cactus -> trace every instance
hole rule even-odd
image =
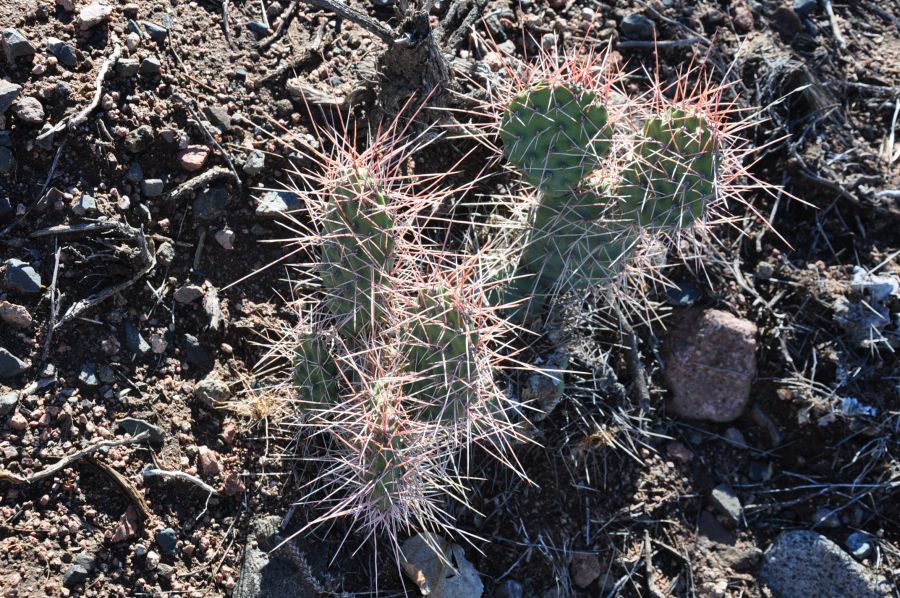
[[[294,356],[292,382],[305,408],[325,408],[337,402],[340,389],[337,366],[332,355],[321,337],[311,332],[298,335]]]

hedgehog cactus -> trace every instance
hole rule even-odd
[[[313,333],[304,333],[297,338],[294,356],[292,382],[306,408],[326,408],[337,401],[339,392],[339,372],[333,357],[322,337]]]

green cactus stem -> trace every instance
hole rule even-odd
[[[312,333],[307,333],[299,336],[294,354],[293,373],[293,384],[305,406],[315,408],[327,408],[337,402],[340,389],[337,365],[322,338]]]

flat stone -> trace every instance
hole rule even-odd
[[[250,176],[255,176],[263,171],[265,164],[265,154],[259,150],[252,150],[247,156],[242,166],[243,171]]]
[[[868,557],[873,551],[873,539],[871,535],[863,531],[855,531],[847,537],[845,544],[851,555],[858,560],[862,560]],[[0,407],[2,407],[2,402],[0,402]]]
[[[267,191],[260,199],[255,211],[256,215],[260,217],[274,217],[280,214],[293,210],[299,209],[302,205],[300,198],[294,193],[286,191]]]
[[[93,213],[97,211],[97,204],[95,198],[87,194],[84,193],[72,209],[73,213],[79,216],[82,216]]]
[[[136,436],[143,432],[148,432],[150,440],[156,443],[162,443],[165,438],[165,434],[162,429],[142,419],[130,417],[126,417],[116,421],[117,426],[132,436]]]
[[[177,153],[177,159],[180,167],[187,172],[194,172],[203,168],[206,162],[210,152],[209,147],[202,145],[191,145]]]
[[[41,277],[34,269],[31,265],[15,258],[12,258],[6,261],[5,287],[23,294],[39,294],[42,290],[41,282]]]
[[[722,484],[713,489],[711,495],[711,499],[713,503],[720,512],[728,517],[731,522],[736,524],[741,522],[742,516],[742,506],[739,499],[732,488],[726,484]]]
[[[28,368],[29,364],[14,355],[4,348],[0,346],[0,378],[9,378],[17,376],[25,372]]]
[[[96,387],[100,386],[101,382],[98,376],[96,367],[94,363],[87,362],[83,364],[78,377],[79,381],[90,387]]]
[[[120,77],[127,78],[135,76],[139,71],[140,67],[140,63],[137,59],[131,58],[121,58],[117,61],[116,68],[116,72]]]
[[[194,284],[185,284],[176,290],[173,296],[176,302],[183,304],[188,304],[204,296],[203,289],[199,286]]]
[[[98,25],[107,21],[112,12],[112,8],[95,1],[81,9],[77,18],[78,28],[82,31],[86,31]]]
[[[147,77],[153,77],[159,75],[161,71],[161,64],[158,58],[153,56],[151,56],[146,58],[141,62],[139,70],[140,74]]]
[[[227,214],[227,206],[230,200],[230,194],[226,188],[221,186],[216,186],[200,193],[195,200],[193,204],[193,214],[196,221],[205,223],[215,221]]]
[[[228,131],[231,127],[231,118],[226,108],[219,106],[209,106],[204,109],[204,113],[212,124],[223,131]]]
[[[168,35],[168,29],[165,27],[157,23],[149,21],[141,21],[141,24],[149,37],[158,43],[164,43]]]
[[[25,96],[16,101],[12,108],[12,113],[22,122],[30,124],[40,124],[45,120],[45,115],[43,107],[38,99],[31,96]]]
[[[50,53],[57,58],[59,63],[68,68],[74,68],[77,64],[77,55],[73,46],[55,37],[50,37],[45,40],[46,46]]]
[[[760,571],[760,579],[767,585],[775,598],[815,597],[820,598],[888,598],[893,595],[890,581],[871,572],[845,552],[833,541],[815,532],[802,530],[783,532],[766,552],[764,563]]]
[[[133,323],[126,321],[123,327],[124,330],[125,344],[129,350],[138,355],[146,355],[151,349],[150,344],[144,339],[139,330]]]
[[[635,13],[627,16],[622,20],[620,27],[623,36],[631,39],[644,40],[652,39],[655,27],[654,22],[648,18],[640,14]]]
[[[9,302],[4,300],[0,300],[0,320],[11,326],[24,329],[31,327],[33,320],[29,311],[26,307]]]
[[[7,81],[3,79],[0,79],[0,114],[5,113],[7,109],[11,106],[18,97],[21,92],[21,86]]]
[[[421,592],[432,598],[456,598],[463,597],[480,598],[483,593],[483,584],[477,570],[466,558],[462,547],[451,543],[436,534],[425,532],[412,536],[403,543],[400,549],[404,573],[419,586]],[[454,563],[452,568],[447,563]]]
[[[726,312],[714,310],[689,309],[678,316],[664,342],[665,376],[672,391],[671,409],[675,414],[685,418],[718,422],[730,422],[739,417],[749,402],[751,387],[757,372],[756,351],[756,326],[752,322],[740,319]]]
[[[231,250],[234,248],[235,232],[229,229],[221,229],[216,232],[214,238],[220,246],[227,250]]]
[[[152,143],[154,139],[153,129],[148,125],[143,125],[131,131],[127,134],[124,141],[125,149],[131,153],[139,153],[145,151]]]
[[[35,49],[25,36],[20,33],[17,29],[9,27],[2,30],[2,43],[7,62],[12,63],[19,58],[35,55]]]
[[[164,180],[155,178],[153,179],[146,179],[141,182],[141,189],[143,194],[147,197],[155,197],[159,196],[163,193],[165,185]]]

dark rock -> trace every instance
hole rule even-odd
[[[802,22],[799,16],[794,11],[787,7],[781,6],[775,10],[772,16],[772,25],[776,31],[786,38],[792,38],[798,34],[803,28]]]
[[[125,78],[129,78],[135,76],[138,72],[140,68],[140,64],[138,60],[133,58],[120,58],[116,65],[116,71],[119,76]]]
[[[145,340],[136,326],[130,322],[126,321],[123,326],[124,330],[125,344],[128,349],[139,355],[146,355],[151,349],[149,343]]]
[[[28,364],[17,357],[4,348],[0,346],[0,378],[9,378],[17,376],[25,372],[28,368]]]
[[[85,552],[83,552],[78,554],[75,558],[75,564],[83,566],[88,572],[93,571],[96,561],[95,555]]]
[[[59,63],[68,68],[74,68],[77,64],[77,56],[75,52],[75,48],[71,45],[55,37],[50,37],[46,39],[46,45],[51,54],[56,57]]]
[[[7,81],[3,79],[0,79],[0,114],[5,113],[8,108],[15,102],[21,92],[21,86]]]
[[[740,319],[726,312],[715,310],[688,309],[677,318],[664,342],[665,375],[673,394],[670,406],[675,413],[685,418],[718,422],[730,422],[740,416],[750,399],[751,386],[756,375],[756,326],[752,322]]]
[[[168,35],[168,28],[156,23],[149,21],[142,21],[141,24],[149,37],[158,43],[164,43]]]
[[[726,484],[722,484],[713,489],[711,495],[711,499],[713,503],[720,512],[725,515],[735,524],[740,523],[743,513],[741,504],[739,499],[732,488]]]
[[[871,535],[863,531],[855,531],[848,536],[845,543],[847,548],[855,559],[862,560],[868,557],[873,552],[873,539]],[[2,406],[2,399],[0,399],[0,406]]]
[[[13,412],[18,402],[18,394],[14,392],[0,395],[0,416],[7,416]]]
[[[161,71],[161,64],[158,58],[153,56],[151,56],[146,58],[141,62],[139,70],[140,74],[147,77],[154,77],[159,75]]]
[[[74,214],[81,216],[98,211],[97,210],[97,204],[95,199],[90,195],[84,193],[72,209]]]
[[[202,346],[197,338],[189,334],[183,334],[180,345],[185,359],[190,365],[201,368],[208,367],[212,364],[212,360],[208,352]]]
[[[273,217],[289,211],[298,209],[303,205],[300,199],[296,194],[286,191],[267,191],[260,199],[255,211],[256,215],[260,217]]]
[[[524,588],[522,584],[516,580],[512,579],[507,579],[497,586],[494,591],[494,598],[524,598]]]
[[[793,5],[793,11],[802,18],[807,16],[817,11],[819,7],[818,0],[794,0]]]
[[[13,63],[16,59],[28,56],[33,56],[35,53],[35,48],[19,31],[13,28],[7,28],[2,31],[2,38],[3,46],[6,58],[9,63]]]
[[[800,530],[783,532],[766,552],[765,561],[760,571],[760,579],[768,586],[775,598],[815,597],[820,598],[888,598],[892,595],[892,583],[885,578],[875,575],[843,551],[831,540],[815,532]]]
[[[627,16],[622,20],[620,27],[621,32],[624,37],[639,40],[647,40],[652,39],[655,27],[654,22],[641,14],[635,13]]]
[[[141,165],[137,162],[132,162],[125,176],[128,181],[134,183],[138,183],[142,181],[144,176],[143,171]]]
[[[48,151],[52,149],[55,135],[55,131],[53,127],[50,123],[45,123],[35,140],[36,145],[42,149]]]
[[[161,195],[164,191],[165,183],[162,179],[146,179],[141,182],[141,189],[143,194],[147,197],[156,197]]]
[[[6,261],[5,288],[24,294],[39,294],[42,289],[41,282],[41,277],[30,264],[14,258],[12,258]]]
[[[80,382],[90,387],[96,387],[100,386],[101,382],[98,376],[96,367],[94,363],[87,362],[82,365],[78,378]]]
[[[247,156],[242,167],[244,172],[249,175],[252,176],[258,175],[264,169],[265,163],[265,154],[259,150],[252,150]]]
[[[63,585],[67,588],[74,588],[84,583],[88,580],[90,571],[82,565],[78,564],[72,564],[67,570],[63,577]]]
[[[223,131],[228,131],[231,127],[231,118],[226,108],[219,106],[209,106],[204,109],[204,112],[211,124]]]
[[[124,141],[125,149],[131,153],[139,153],[145,151],[152,143],[154,139],[153,129],[148,125],[143,125],[127,133]]]
[[[178,537],[177,532],[171,528],[166,528],[157,532],[155,536],[156,541],[163,555],[176,555]]]
[[[43,123],[45,116],[43,106],[37,98],[30,96],[25,96],[16,101],[13,105],[12,109],[12,113],[21,121],[28,124],[39,124]]]
[[[665,290],[667,302],[673,306],[684,307],[688,307],[696,303],[702,296],[702,292],[694,285],[687,281],[679,280],[674,282],[672,286],[667,285]]]
[[[136,436],[144,431],[149,432],[149,438],[156,443],[162,443],[165,438],[165,433],[161,428],[141,419],[131,417],[128,417],[117,420],[117,426],[132,436]]]
[[[230,194],[226,188],[221,186],[216,186],[202,192],[196,198],[193,205],[193,214],[196,221],[205,223],[215,221],[227,214],[227,206],[230,200]]]
[[[15,167],[15,159],[11,150],[6,147],[0,147],[0,174],[6,174],[12,172]],[[0,207],[0,215],[3,215],[3,209]]]
[[[254,33],[259,36],[263,36],[267,35],[269,31],[269,27],[263,23],[258,21],[251,21],[247,23],[247,27]]]

